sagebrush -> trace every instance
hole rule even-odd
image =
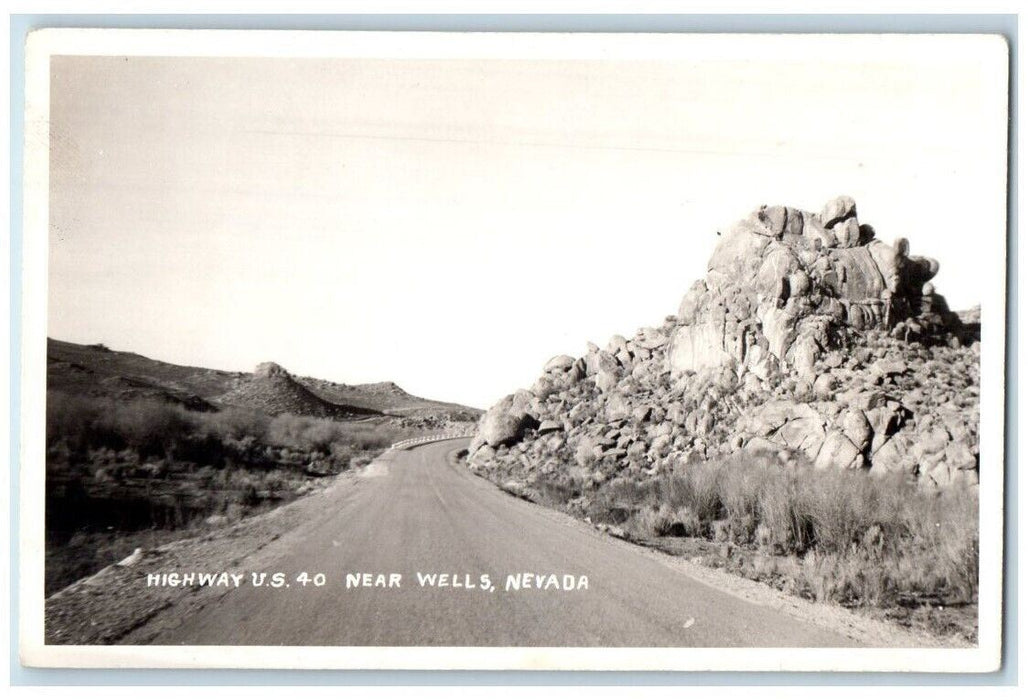
[[[911,600],[935,600],[957,605],[977,601],[979,540],[977,493],[972,489],[928,490],[897,475],[876,478],[858,470],[816,470],[804,463],[783,464],[772,456],[750,455],[678,466],[670,473],[641,480],[616,478],[594,489],[570,475],[538,479],[534,487],[551,504],[563,496],[567,505],[572,494],[586,493],[584,514],[594,522],[616,525],[638,540],[669,536],[694,537],[752,547],[783,558],[781,567],[792,580],[789,586],[813,598],[855,605],[901,604]]]

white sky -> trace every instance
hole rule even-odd
[[[77,342],[96,342],[177,363],[243,371],[271,359],[293,372],[350,383],[390,379],[416,394],[484,407],[535,378],[548,357],[661,322],[705,268],[716,234],[763,202],[816,210],[837,193],[855,197],[860,217],[888,241],[906,235],[913,251],[940,259],[937,287],[957,310],[980,302],[976,277],[993,269],[1004,231],[1003,91],[997,89],[998,52],[958,43],[882,55],[844,39],[797,57],[795,36],[788,55],[667,61],[460,60],[54,57],[52,69],[49,336]]]

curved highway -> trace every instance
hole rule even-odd
[[[320,515],[300,537],[274,541],[262,552],[262,572],[284,574],[289,588],[256,587],[248,580],[153,639],[153,644],[279,645],[612,646],[822,647],[855,646],[855,641],[768,607],[757,605],[716,589],[638,549],[612,539],[561,514],[509,496],[449,458],[467,440],[451,440],[388,453],[371,466],[355,488],[338,488],[332,497],[332,512]],[[303,571],[312,579],[305,586],[295,579]],[[238,570],[251,577],[245,559]]]

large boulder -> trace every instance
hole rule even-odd
[[[538,426],[538,421],[528,413],[527,406],[523,398],[516,395],[509,395],[491,408],[483,415],[479,427],[479,434],[484,444],[492,448],[517,442],[528,428]]]
[[[841,430],[832,430],[826,437],[814,461],[815,468],[822,469],[833,467],[845,469],[851,469],[863,466],[863,458],[859,448],[850,441]]]
[[[548,361],[544,367],[544,372],[549,373],[561,373],[569,371],[575,365],[576,359],[568,355],[560,355],[554,357]]]
[[[838,286],[832,290],[835,296],[851,302],[863,302],[874,299],[880,299],[887,287],[881,270],[867,246],[840,248],[831,251],[829,258],[837,275],[834,279]]]
[[[275,362],[265,362],[257,365],[254,371],[254,376],[261,378],[284,377],[288,377],[290,376],[289,372]]]
[[[851,197],[843,195],[835,198],[825,204],[820,214],[820,219],[824,227],[829,229],[846,220],[856,218],[856,203]]]
[[[752,228],[744,223],[734,226],[726,235],[723,235],[708,263],[708,271],[715,271],[730,276],[737,274],[750,277],[754,271],[754,263],[758,268],[764,249],[770,244],[771,239],[763,235],[756,235]]]
[[[747,433],[781,447],[786,447],[803,453],[811,459],[815,458],[820,450],[825,438],[825,418],[810,405],[786,400],[768,401],[755,409],[749,421],[742,426]]]
[[[724,325],[719,326],[711,321],[705,323],[689,326],[683,326],[676,331],[671,341],[668,355],[671,369],[676,372],[689,371],[696,371],[703,368],[719,366],[731,362],[734,357],[724,348]]]

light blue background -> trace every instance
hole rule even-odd
[[[27,32],[44,27],[162,28],[162,29],[323,29],[323,30],[403,30],[403,31],[674,32],[693,33],[993,33],[1005,36],[1010,47],[1010,152],[1008,193],[1017,193],[1017,15],[11,15],[11,685],[1015,685],[1017,682],[1017,201],[1008,194],[1006,494],[1003,667],[999,673],[983,674],[586,672],[59,670],[29,669],[18,664],[18,470],[20,404],[22,186],[25,42]]]

